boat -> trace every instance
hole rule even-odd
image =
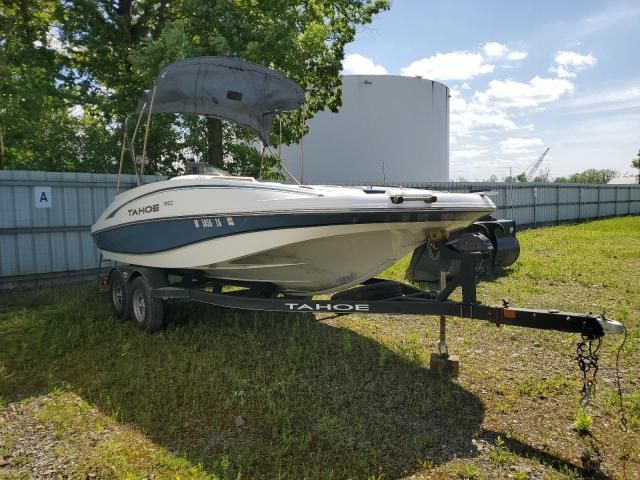
[[[328,293],[351,287],[377,275],[429,240],[441,240],[496,211],[493,201],[485,193],[454,193],[385,186],[350,187],[288,184],[230,175],[223,170],[210,168],[204,171],[143,185],[118,194],[90,230],[93,238],[104,259],[128,264],[177,271],[197,271],[201,275],[231,282],[263,284],[292,295],[310,295]],[[162,71],[153,90],[143,96],[137,111],[138,115],[160,112],[176,112],[213,116],[250,128],[267,144],[276,111],[291,110],[302,104],[305,95],[294,82],[271,69],[239,60],[220,57],[199,57],[170,65]],[[140,174],[145,165],[143,149]]]
[[[431,238],[440,238],[492,213],[496,209],[489,197],[478,194],[438,193],[415,189],[287,185],[221,174],[215,175],[187,175],[135,188],[119,195],[91,229],[96,244],[105,258],[120,262],[157,268],[198,270],[210,277],[234,281],[270,283],[287,292],[311,294],[331,292],[357,284],[380,273]]]

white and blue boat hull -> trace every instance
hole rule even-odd
[[[105,258],[119,262],[158,268],[199,270],[207,276],[232,281],[269,283],[286,292],[301,294],[327,293],[355,285],[383,271],[434,235],[443,236],[493,212],[496,208],[488,197],[477,194],[459,194],[379,187],[372,189],[314,186],[291,186],[230,177],[189,176],[142,186],[119,195],[91,229],[94,241]],[[437,194],[437,201],[428,203],[420,198]],[[393,203],[391,197],[403,195],[407,202]]]

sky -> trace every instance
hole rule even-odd
[[[376,16],[372,24],[359,30],[353,43],[347,46],[343,67],[343,74],[381,74],[418,76],[442,82],[450,88],[450,177],[454,179],[482,180],[494,175],[501,179],[508,175],[510,166],[514,175],[526,170],[547,147],[551,147],[540,172],[548,170],[552,178],[595,168],[613,168],[623,175],[632,175],[631,162],[640,148],[640,1],[612,0],[519,1],[475,0],[392,0],[391,9]]]

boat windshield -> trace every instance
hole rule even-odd
[[[216,167],[210,165],[204,162],[185,162],[185,166],[184,175],[200,175],[223,176],[231,176],[233,175],[223,169]]]
[[[218,168],[216,167],[208,166],[203,173],[207,175],[222,176],[232,176],[230,173],[223,169]]]

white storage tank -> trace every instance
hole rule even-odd
[[[291,173],[306,184],[400,184],[449,181],[449,89],[443,84],[422,78],[385,75],[352,75],[343,77],[343,104],[338,114],[327,111],[319,112],[309,123],[310,130],[303,140],[304,151],[303,156],[299,145],[283,146],[282,152],[283,161]]]

